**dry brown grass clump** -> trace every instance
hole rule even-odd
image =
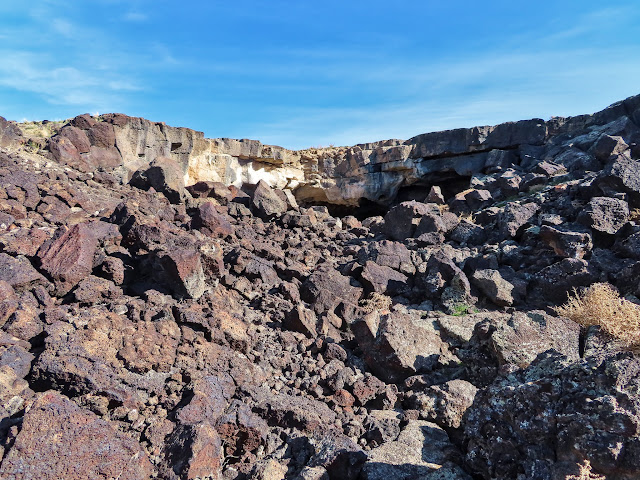
[[[365,313],[370,313],[374,311],[378,311],[382,313],[387,313],[391,310],[392,300],[387,296],[374,292],[370,294],[369,298],[360,301],[360,305]]]
[[[585,327],[598,325],[607,333],[615,338],[619,339],[629,346],[640,346],[640,306],[620,297],[616,289],[608,283],[596,283],[585,289],[580,293],[575,290],[564,305],[554,308],[557,314],[568,318]]]
[[[607,477],[596,474],[592,472],[592,468],[589,460],[584,460],[584,463],[579,466],[580,470],[578,475],[571,475],[566,477],[566,480],[606,480]]]
[[[629,221],[633,221],[637,223],[640,223],[640,210],[639,208],[635,208],[630,211],[629,220]]]

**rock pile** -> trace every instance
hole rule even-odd
[[[208,140],[195,132],[116,114],[93,118],[85,114],[50,130],[50,138],[37,138],[32,127],[0,120],[0,477],[20,480],[61,478],[299,480],[448,479],[561,479],[577,474],[587,459],[595,474],[622,480],[640,477],[640,360],[594,327],[585,330],[550,309],[566,299],[572,288],[608,281],[635,302],[640,294],[640,149],[640,97],[634,97],[592,116],[522,122],[421,135],[413,139],[322,151],[292,152],[250,141]],[[370,217],[367,200],[387,206]],[[346,212],[334,204],[360,203]]]

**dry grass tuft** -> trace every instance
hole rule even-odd
[[[607,333],[615,338],[619,339],[629,346],[640,346],[640,306],[620,297],[616,289],[608,283],[596,283],[579,293],[575,290],[564,305],[554,308],[557,314],[568,318],[585,327],[598,325]]]
[[[630,211],[629,220],[629,221],[633,221],[637,223],[640,223],[640,210],[639,208],[635,208]]]
[[[606,477],[593,473],[590,461],[585,459],[583,463],[579,466],[580,470],[578,475],[571,475],[567,476],[565,480],[606,480]]]
[[[392,305],[392,301],[390,297],[374,292],[370,294],[369,298],[360,301],[360,305],[362,309],[365,313],[370,313],[374,311],[378,311],[382,313],[388,313],[390,310]]]

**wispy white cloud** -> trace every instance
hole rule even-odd
[[[122,18],[124,21],[138,23],[146,22],[149,18],[147,14],[139,12],[130,11],[125,14]]]
[[[8,25],[4,33],[9,38],[0,48],[0,85],[5,91],[24,92],[37,95],[48,104],[63,108],[67,111],[74,109],[85,111],[113,111],[125,107],[131,94],[142,91],[141,85],[130,67],[135,63],[135,52],[123,51],[116,47],[117,42],[105,35],[101,29],[97,29],[86,22],[80,23],[71,16],[64,3],[52,0],[47,0],[33,5],[27,12],[31,20],[26,26],[16,27]]]
[[[50,23],[52,30],[56,33],[69,38],[73,37],[76,30],[71,22],[62,18],[54,18]]]
[[[349,145],[389,138],[407,138],[425,132],[478,125],[489,125],[526,118],[575,115],[599,110],[616,101],[638,93],[636,79],[640,77],[640,64],[629,62],[631,51],[583,50],[577,51],[529,53],[520,55],[493,55],[461,61],[443,62],[399,76],[398,89],[403,84],[414,84],[414,93],[400,102],[380,102],[348,108],[302,108],[275,111],[272,116],[278,120],[251,125],[249,137],[291,148],[303,148],[314,145]],[[611,72],[618,72],[613,78]]]
[[[126,79],[121,79],[114,75],[110,78],[91,71],[84,71],[72,66],[50,67],[56,59],[49,59],[45,56],[26,52],[18,52],[0,51],[0,56],[4,59],[0,64],[0,85],[13,89],[37,94],[50,103],[60,105],[73,105],[104,110],[118,100],[118,95],[122,93],[141,90],[138,86]]]
[[[574,39],[611,28],[618,28],[621,22],[627,22],[638,16],[638,11],[627,6],[611,6],[589,12],[576,14],[575,21],[568,25],[559,25],[558,22],[551,21],[556,30],[541,39],[546,43],[550,43]]]

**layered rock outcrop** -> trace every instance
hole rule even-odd
[[[89,172],[99,168],[114,172],[126,182],[134,172],[161,157],[174,159],[181,167],[186,186],[201,181],[211,181],[239,187],[258,184],[261,179],[273,187],[292,191],[299,201],[354,206],[369,202],[384,205],[392,203],[403,189],[413,196],[412,187],[422,191],[426,187],[481,175],[517,166],[536,175],[546,168],[583,169],[594,170],[612,154],[619,153],[629,146],[622,140],[637,131],[640,97],[630,97],[595,114],[564,118],[535,119],[490,126],[457,129],[423,134],[406,140],[388,140],[346,147],[323,148],[294,151],[248,139],[205,138],[203,133],[121,114],[108,114],[95,118],[83,115],[72,120],[52,137],[47,146],[57,160]],[[18,126],[5,121],[0,126],[5,144],[21,135]],[[495,186],[509,197],[509,188],[504,181]],[[446,189],[449,197],[459,193],[454,186]],[[625,167],[621,164],[612,168],[617,171]],[[421,193],[416,200],[425,200]],[[528,182],[537,182],[534,176]]]

